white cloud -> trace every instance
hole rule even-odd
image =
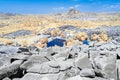
[[[106,4],[101,7],[102,12],[103,11],[107,11],[112,12],[120,11],[120,3],[114,3],[112,4]]]
[[[77,8],[81,5],[78,4],[73,7]]]
[[[70,9],[74,9],[74,7],[72,6],[70,7],[68,8]]]
[[[115,3],[117,4],[108,5],[103,6],[108,9],[116,9],[120,8],[120,3]]]
[[[56,7],[52,9],[56,12],[62,12],[66,11],[70,9],[77,9],[81,6],[78,4],[72,6],[66,7],[61,6],[63,7]]]
[[[81,5],[77,4],[73,6],[68,7],[70,8],[69,9],[79,8],[80,6]]]
[[[117,5],[111,5],[108,7],[113,8],[119,8],[120,6],[120,4],[115,4]]]
[[[66,8],[64,7],[55,7],[57,8],[53,8],[53,10],[64,10]]]
[[[57,7],[52,9],[54,10],[52,11],[57,12],[62,12],[66,11],[67,8],[63,7]]]

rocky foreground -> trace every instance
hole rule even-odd
[[[73,27],[60,27],[60,30],[54,31],[56,30],[54,30],[50,32],[50,30],[46,31],[42,36],[48,36],[47,38],[43,38],[40,42],[36,40],[37,46],[26,46],[25,42],[21,47],[19,43],[18,46],[15,42],[13,45],[9,42],[9,45],[1,44],[0,47],[0,80],[120,80],[120,36],[119,27],[108,27],[104,29],[107,34],[101,33],[103,34],[99,34],[102,30],[98,28],[95,29],[97,30],[88,29],[90,30],[82,29],[75,28]],[[61,37],[66,40],[66,44],[62,47],[54,46],[56,47],[45,47],[47,40],[48,42],[55,38]],[[75,36],[71,35],[66,35],[68,34],[64,31],[66,28],[69,30],[75,30],[77,31]],[[89,44],[83,44],[84,40],[87,40]],[[88,37],[92,35],[92,40]],[[86,33],[86,34],[82,32],[81,31],[87,32]],[[39,37],[42,34],[38,34]]]
[[[97,43],[93,41],[90,42],[89,45],[74,45],[67,47],[59,47],[38,49],[33,47],[20,47],[10,46],[1,45],[0,48],[0,80],[119,80],[120,78],[119,76],[120,72],[120,37],[117,38],[109,42],[97,42]]]

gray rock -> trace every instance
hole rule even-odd
[[[80,46],[81,50],[80,52],[87,53],[88,53],[89,49],[89,46],[87,45],[82,45]]]
[[[117,48],[116,51],[117,54],[120,58],[120,48]]]
[[[21,79],[19,80],[60,80],[61,74],[40,74],[32,73],[28,73]],[[61,80],[62,80],[62,79],[61,78]]]
[[[20,68],[26,70],[30,68],[34,65],[38,64],[40,63],[37,63],[29,61],[26,61],[22,64],[21,64]]]
[[[115,80],[113,79],[107,79],[99,77],[95,77],[93,80]]]
[[[45,53],[45,57],[49,60],[54,60],[53,56],[56,54],[57,54],[56,51],[55,52],[53,48],[47,48]]]
[[[6,34],[3,36],[6,36],[10,38],[22,36],[28,35],[32,34],[32,32],[28,30],[18,30],[18,31]]]
[[[48,65],[53,68],[60,68],[59,63],[60,62],[54,61],[50,61],[46,63]]]
[[[105,72],[99,69],[94,69],[94,71],[97,77],[107,78],[107,74],[105,74]]]
[[[103,71],[106,76],[107,74],[107,78],[112,78],[116,80],[117,76],[116,77],[117,73],[116,60],[117,59],[113,56],[105,57],[107,56],[99,56],[95,58],[95,64],[98,69],[102,70],[102,73]]]
[[[9,55],[5,54],[0,54],[0,67],[4,66],[5,65],[9,65],[10,64],[10,60]]]
[[[10,58],[16,60],[27,60],[30,56],[30,55],[18,54],[13,54],[15,55],[11,55]]]
[[[98,56],[100,51],[98,50],[89,50],[89,56],[91,60],[94,60],[95,57]]]
[[[111,57],[111,56],[115,58],[117,58],[117,54],[116,51],[112,51],[104,50],[105,51],[101,51],[99,52],[100,56],[102,56]]]
[[[88,77],[93,78],[95,77],[95,74],[93,69],[82,69],[80,72],[80,76],[84,77]]]
[[[69,53],[70,54],[74,57],[73,58],[77,56],[79,55],[77,54],[79,54],[81,50],[81,46],[77,45],[73,45],[71,48],[70,46]]]
[[[14,54],[18,52],[19,51],[19,47],[9,46],[1,46],[0,49],[0,53],[5,54]]]
[[[22,76],[24,77],[19,80],[41,80],[41,75],[40,74],[32,73],[28,73],[24,76]]]
[[[4,80],[11,80],[11,79],[7,77],[8,78],[1,79]]]
[[[74,60],[69,60],[65,61],[61,61],[59,62],[58,63],[60,67],[60,71],[61,69],[63,71],[68,69],[74,66],[73,61]]]
[[[83,53],[82,55],[82,53],[80,54],[79,55],[75,60],[75,66],[79,67],[81,69],[88,68],[92,68],[91,62],[88,57],[88,55]]]
[[[114,39],[114,40],[116,44],[116,45],[120,45],[120,36]]]
[[[76,76],[66,79],[67,80],[82,80],[82,79],[79,74],[78,76]]]
[[[112,51],[116,49],[118,47],[111,42],[108,42],[104,44],[99,47],[100,50],[105,50]]]
[[[64,71],[72,67],[73,65],[72,61],[73,62],[73,60],[71,61],[72,60],[67,60],[69,61],[51,61],[40,64],[36,65],[38,64],[33,65],[33,67],[31,67],[31,68],[27,70],[27,72],[31,72],[43,74],[48,73],[58,73],[60,71]]]
[[[64,57],[67,58],[69,57],[69,50],[63,50],[65,51],[61,51],[54,55],[53,57],[56,58]]]
[[[37,62],[41,63],[49,61],[48,59],[43,56],[39,55],[32,55],[29,59],[28,61]]]
[[[6,77],[8,77],[16,73],[20,66],[23,61],[21,60],[17,60],[15,61],[11,64],[7,66],[4,66],[0,67],[0,79],[2,79]]]
[[[11,79],[14,80],[20,80],[22,78],[13,78],[15,79]]]
[[[61,70],[59,69],[61,68],[57,67],[59,65],[54,65],[54,67],[51,67],[50,64],[52,63],[53,64],[52,60],[51,62],[48,62],[36,65],[32,65],[34,66],[32,67],[26,71],[28,72],[32,73],[30,72],[35,73],[45,74],[52,73],[57,73]],[[56,62],[55,62],[56,64],[58,63]]]
[[[39,73],[42,74],[49,74],[47,73],[52,74],[59,73],[60,69],[61,68],[53,68],[45,64],[43,64],[40,66],[40,70]]]
[[[36,64],[40,64],[46,62],[50,61],[49,60],[43,56],[39,55],[33,55],[27,60],[29,61],[24,62],[20,67],[23,69],[28,69],[34,65]]]
[[[120,60],[117,60],[117,64],[118,72],[117,74],[118,80],[120,80]]]
[[[97,42],[94,44],[94,48],[95,46],[99,47],[105,44],[105,42]]]
[[[74,67],[73,67],[69,69],[65,71],[64,70],[66,78],[73,77],[77,75],[79,75],[80,71],[78,68]]]
[[[79,74],[78,76],[76,76],[66,79],[67,80],[94,80],[92,78],[82,77],[81,78]]]
[[[89,47],[94,47],[95,42],[94,41],[90,41],[89,43]]]
[[[42,76],[41,80],[47,80],[45,79],[52,80],[60,80],[60,76],[61,77],[62,77],[61,74],[57,73],[59,74],[49,74]],[[61,79],[62,80],[62,78]]]
[[[4,64],[1,60],[0,63],[0,67],[4,65]]]

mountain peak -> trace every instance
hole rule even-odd
[[[80,14],[80,11],[75,9],[70,9],[68,12],[69,15]]]

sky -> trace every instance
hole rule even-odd
[[[70,9],[76,9],[81,11],[82,12],[120,12],[120,0],[0,0],[0,12],[9,13],[13,13],[28,14],[42,14],[55,13],[68,11]]]

